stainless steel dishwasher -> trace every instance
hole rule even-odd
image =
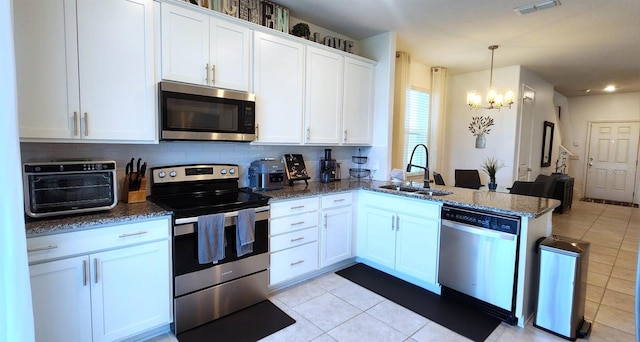
[[[447,206],[444,205],[441,214],[442,222],[441,226],[438,280],[442,287],[442,296],[455,296],[476,305],[481,309],[511,324],[516,324],[515,311],[515,292],[516,286],[520,221],[519,217],[478,211]]]

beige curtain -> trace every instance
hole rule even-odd
[[[446,68],[438,67],[431,67],[431,83],[430,106],[430,119],[429,128],[431,126],[429,138],[429,159],[430,170],[442,173],[447,172],[443,169],[445,164],[444,148],[446,125],[445,114],[446,106],[446,80],[447,72]]]
[[[407,52],[396,51],[395,80],[394,105],[392,139],[392,168],[404,169],[403,161],[405,128],[405,121],[406,95],[410,85],[410,56]]]

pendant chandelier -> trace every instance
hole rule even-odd
[[[504,106],[511,108],[511,104],[513,104],[515,96],[514,92],[510,90],[503,94],[498,92],[493,88],[492,81],[493,73],[494,53],[498,46],[499,45],[492,45],[487,48],[491,51],[491,59],[490,80],[489,89],[486,96],[486,105],[483,106],[482,101],[482,96],[474,90],[467,93],[467,103],[469,107],[477,109],[481,108],[492,109],[499,109]]]

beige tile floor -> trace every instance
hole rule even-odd
[[[459,341],[469,341],[463,337],[341,277],[330,273],[271,296],[270,300],[295,319],[295,324],[267,337],[263,341]],[[640,238],[640,209],[584,202],[574,202],[572,211],[561,215],[553,214],[553,233],[591,242],[585,317],[594,322],[589,341],[635,341],[634,308],[635,275],[638,245]],[[524,329],[504,324],[500,325],[486,341],[566,341],[532,326],[530,321]],[[153,340],[159,342],[176,341],[168,334]]]

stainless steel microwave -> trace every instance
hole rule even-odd
[[[234,141],[249,142],[255,140],[255,94],[176,82],[164,81],[159,83],[160,140],[194,140],[217,141]]]
[[[117,204],[116,162],[112,161],[59,161],[57,162],[29,163],[23,164],[23,182],[25,211],[27,215],[34,218],[61,215],[65,215],[107,210],[114,208]]]

